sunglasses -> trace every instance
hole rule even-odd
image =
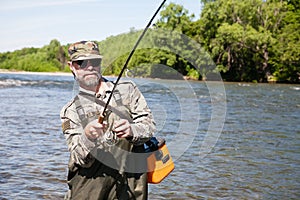
[[[80,69],[84,69],[89,66],[96,67],[100,66],[101,62],[101,59],[91,59],[89,60],[81,60],[73,61],[73,63],[76,63],[79,67]]]

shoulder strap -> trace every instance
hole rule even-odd
[[[82,119],[84,117],[85,113],[82,106],[81,105],[78,95],[76,95],[74,99],[75,100],[74,103],[76,107],[76,110],[78,114],[80,119]]]
[[[86,115],[82,106],[79,98],[77,94],[74,99],[75,100],[74,103],[76,107],[76,110],[78,114],[79,118],[83,124],[81,125],[84,127],[86,126],[88,122],[86,116]]]
[[[118,89],[115,89],[113,96],[117,105],[118,106],[122,106],[123,105],[122,102],[122,98],[120,93]]]

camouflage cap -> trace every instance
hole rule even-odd
[[[81,60],[94,59],[101,59],[102,57],[99,50],[98,45],[96,42],[90,41],[81,41],[70,45],[68,49],[68,51],[70,58],[71,61]]]

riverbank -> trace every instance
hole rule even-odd
[[[0,74],[22,74],[37,75],[41,75],[60,76],[72,76],[74,75],[70,72],[38,72],[20,71],[14,70],[0,69]],[[191,79],[185,76],[182,78],[187,81],[206,82],[212,82],[217,81],[217,82],[221,81],[224,83],[232,83],[247,84],[287,84],[296,85],[300,83],[296,83],[274,82],[265,82],[261,83],[255,82],[236,82],[220,80],[197,80]],[[109,75],[105,75],[105,77],[114,78],[116,78],[116,76]],[[161,79],[159,78],[152,78],[155,79]],[[134,77],[137,78],[139,77]],[[141,78],[140,76],[139,78]],[[150,79],[152,79],[151,77]]]
[[[15,71],[3,69],[0,69],[0,73],[13,74],[25,74],[40,75],[53,75],[58,76],[56,75],[61,76],[73,76],[72,73],[68,72],[37,72],[21,71]]]

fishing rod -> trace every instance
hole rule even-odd
[[[106,115],[106,111],[114,92],[117,85],[124,72],[127,67],[128,64],[136,49],[140,42],[144,36],[146,32],[152,23],[152,22],[166,1],[167,0],[164,0],[160,5],[152,17],[147,25],[138,39],[132,50],[129,55],[116,81],[108,99],[103,110],[103,111],[98,120],[99,123],[103,123],[103,121]]]

